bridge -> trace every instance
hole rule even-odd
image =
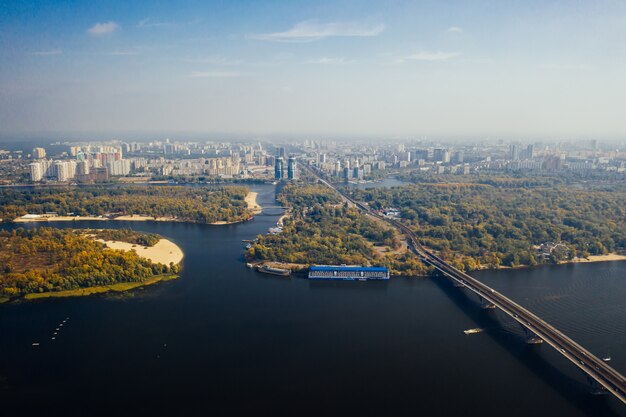
[[[407,238],[411,250],[424,262],[432,266],[445,276],[474,293],[487,302],[499,309],[541,340],[548,344],[587,375],[604,389],[626,404],[626,378],[613,368],[557,329],[533,313],[486,285],[467,274],[455,268],[420,244],[418,236],[405,225],[400,222],[377,214],[366,205],[356,201],[335,187],[323,178],[323,174],[311,168],[306,167],[319,181],[342,196],[345,202],[356,207],[366,214],[380,219],[389,223],[402,232]]]

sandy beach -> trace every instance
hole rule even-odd
[[[154,263],[160,263],[168,266],[171,263],[177,264],[181,262],[184,256],[182,251],[179,246],[166,239],[161,239],[158,243],[151,247],[146,247],[126,242],[112,241],[106,241],[99,239],[96,240],[106,244],[109,248],[122,250],[126,251],[135,250],[139,256],[150,260]]]
[[[626,256],[613,253],[612,254],[602,255],[593,255],[586,258],[575,258],[568,262],[572,263],[581,263],[598,262],[617,261],[621,261],[626,260]]]
[[[25,216],[14,219],[15,223],[43,222],[47,222],[60,221],[64,222],[69,221],[105,221],[110,219],[104,217],[88,216],[60,216],[48,217],[30,218]]]
[[[134,215],[125,215],[112,218],[92,216],[59,216],[37,217],[29,217],[25,216],[14,219],[14,223],[45,222],[57,222],[80,221],[107,221],[111,220],[126,221],[156,221],[171,222],[178,221],[176,218],[162,217],[155,218],[150,216]]]
[[[135,215],[123,215],[114,218],[111,220],[126,221],[156,221],[169,222],[167,221],[173,222],[180,221],[173,217],[157,217],[157,218],[149,216]]]
[[[245,200],[249,209],[253,211],[254,214],[258,214],[262,212],[262,207],[257,203],[257,199],[258,193],[256,192],[250,192],[246,195]]]

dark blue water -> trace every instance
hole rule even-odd
[[[440,279],[393,279],[388,282],[313,282],[300,278],[288,279],[260,274],[244,268],[242,239],[250,239],[274,225],[280,211],[260,216],[251,222],[221,227],[172,223],[107,223],[107,227],[128,227],[158,233],[173,239],[186,253],[181,279],[136,292],[134,297],[95,297],[52,300],[0,306],[0,402],[3,415],[91,415],[344,416],[601,416],[626,415],[625,408],[610,396],[593,396],[583,376],[547,346],[526,346],[522,331],[497,312],[480,310],[478,300]],[[537,312],[599,355],[609,348],[615,368],[626,372],[626,262],[479,273],[478,277]],[[262,205],[274,205],[273,186],[256,186]],[[463,329],[484,327],[486,332],[466,337]],[[65,317],[70,317],[53,342],[52,334]],[[99,223],[80,223],[80,227],[103,227]]]

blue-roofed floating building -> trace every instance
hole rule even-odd
[[[390,276],[388,268],[384,267],[345,266],[322,266],[311,266],[309,270],[308,279],[325,280],[388,280]]]

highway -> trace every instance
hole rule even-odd
[[[556,350],[594,380],[602,387],[626,404],[626,378],[613,368],[557,329],[533,313],[486,285],[467,274],[453,267],[420,244],[418,236],[406,226],[400,222],[377,214],[366,205],[356,201],[336,188],[312,168],[306,168],[324,184],[342,196],[344,200],[367,214],[385,221],[391,224],[406,236],[411,250],[424,262],[431,265],[444,275],[455,281],[502,311]]]

